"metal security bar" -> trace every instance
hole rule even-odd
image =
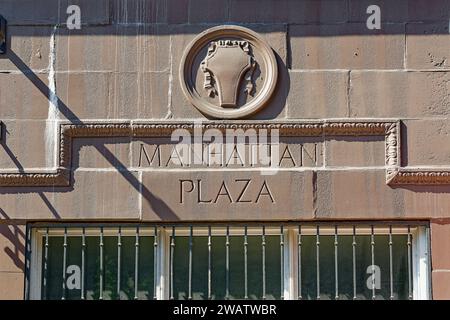
[[[249,227],[245,226],[244,231],[244,299],[248,299],[248,228]]]
[[[45,237],[44,260],[44,268],[43,289],[44,294],[43,298],[46,299],[47,286],[48,270],[48,228],[47,228],[45,233]],[[83,299],[83,295],[82,294],[81,299]]]
[[[353,226],[352,231],[352,263],[353,287],[353,300],[355,300],[357,299],[356,274],[356,226]]]
[[[300,224],[298,227],[298,247],[297,254],[298,258],[297,265],[297,276],[298,280],[297,284],[298,296],[297,294],[298,300],[301,300],[302,298],[302,258],[301,260],[302,254],[302,228]]]
[[[65,301],[66,295],[66,286],[65,288],[66,282],[66,270],[67,250],[67,227],[65,227],[64,229],[64,233],[63,254],[63,261],[62,280],[63,278],[62,285],[62,290],[63,294],[61,299]],[[102,251],[100,251],[100,269],[102,272]],[[100,288],[102,288],[102,278],[100,278]],[[101,241],[103,240],[100,240],[100,246],[102,246]],[[100,294],[100,299],[102,299],[102,297]],[[102,289],[100,289],[100,292],[102,292]],[[102,239],[102,235],[101,238],[99,239]]]
[[[417,250],[420,234],[427,234],[427,223],[418,222],[400,223],[396,222],[378,223],[315,223],[204,224],[177,225],[133,224],[30,224],[26,250],[26,298],[39,299],[228,299],[408,299],[430,296],[426,293],[418,293],[415,287],[417,281],[417,262],[421,255]]]
[[[154,244],[153,242],[154,251],[153,255],[154,259],[154,263],[153,267],[154,273],[154,280],[153,295],[153,299],[156,300],[157,298],[157,285],[158,279],[157,275],[158,265],[156,257],[158,256],[158,229],[155,225],[154,230]]]
[[[100,286],[99,293],[99,300],[103,300],[103,278],[104,274],[103,259],[104,258],[103,251],[103,245],[104,247],[103,240],[103,235],[104,235],[103,231],[103,227],[101,227],[100,230],[99,252],[100,265],[99,268],[99,288]],[[66,279],[62,280],[65,281],[65,280]],[[66,231],[65,234],[66,236]]]
[[[117,245],[117,291],[116,293],[119,300],[120,300],[121,285],[121,249],[122,245],[121,238],[122,234],[121,231],[121,227],[119,227],[118,229],[117,240],[118,238]],[[83,291],[82,294],[84,294]]]
[[[81,262],[82,266],[81,269],[81,300],[85,300],[85,292],[84,288],[85,280],[85,270],[86,250],[86,232],[84,226],[82,229],[82,243]],[[48,230],[47,228],[46,239],[46,250],[48,246]]]
[[[325,253],[322,255],[323,239],[330,238],[329,253],[333,254],[332,265],[328,266],[333,269],[334,273],[329,272],[327,278],[334,277],[333,287],[334,292],[330,289],[326,299],[377,299],[414,299],[414,256],[419,255],[413,251],[413,232],[417,238],[419,228],[427,229],[426,224],[402,223],[390,223],[378,225],[370,223],[334,225],[319,224],[315,226],[307,225],[299,225],[296,229],[297,278],[296,299],[323,299],[323,289],[327,284],[323,284],[322,277],[325,272],[323,266]],[[313,256],[309,256],[309,269],[315,267],[315,283],[311,285],[315,291],[315,297],[310,293],[309,297],[304,297],[304,291],[307,286],[303,283],[307,277],[303,275],[305,267],[305,257],[304,248],[305,236],[309,236],[314,245]],[[340,281],[342,271],[339,266],[345,263],[341,257],[343,249],[350,260],[348,266],[351,271],[348,277],[351,286],[347,296],[342,297],[340,287],[346,281]],[[364,247],[365,260],[370,261],[366,266],[367,282],[358,281],[357,274],[361,275],[361,267],[357,268],[361,261],[361,246]],[[405,289],[402,293],[397,292],[400,280]],[[385,273],[380,275],[380,266],[376,263],[383,264]],[[399,262],[399,257],[394,254],[394,248],[404,259]],[[361,293],[361,287],[367,285],[366,293]],[[403,273],[403,277],[398,279],[398,269]],[[349,245],[340,244],[343,239]],[[393,269],[397,267],[397,272]]]
[[[338,278],[339,280],[338,263],[338,228],[339,227],[335,226],[334,243],[334,260],[335,280],[335,299],[338,300],[339,298],[339,283]]]

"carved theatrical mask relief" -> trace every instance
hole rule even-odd
[[[255,86],[253,77],[256,66],[256,62],[250,52],[250,46],[247,41],[229,40],[218,40],[210,43],[206,58],[202,61],[201,66],[202,70],[205,74],[204,87],[207,92],[209,97],[219,96],[219,105],[225,108],[229,107],[233,108],[237,108],[237,101],[239,93],[239,89],[244,78],[246,82],[244,91],[247,95],[254,96]]]
[[[181,86],[185,95],[192,104],[204,114],[213,118],[232,119],[243,118],[256,112],[265,106],[275,90],[277,77],[277,63],[272,50],[266,42],[257,34],[249,29],[237,26],[219,26],[207,30],[196,37],[187,48],[183,56],[180,71]]]

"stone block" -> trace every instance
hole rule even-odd
[[[408,0],[408,21],[421,21],[419,22],[427,21],[432,21],[443,20],[448,22],[450,18],[450,2],[446,0]]]
[[[71,72],[56,74],[57,93],[61,101],[59,108],[61,117],[72,120],[79,119],[141,119],[164,118],[168,112],[169,84],[169,74],[160,72],[126,73],[98,72]]]
[[[253,170],[257,168],[266,168],[270,166],[286,169],[314,168],[323,166],[323,137],[279,137],[278,150],[273,145],[270,151],[271,158],[267,157],[271,164],[262,159],[261,155],[269,155],[269,151],[265,144],[261,146],[246,139],[245,144],[227,144],[227,138],[223,137],[222,141],[215,141],[216,145],[211,146],[209,137],[202,141],[195,138],[190,141],[179,141],[177,137],[165,136],[167,137],[139,138],[132,139],[131,148],[132,167],[136,169],[149,170],[147,169],[162,170],[172,169],[176,170],[221,169],[235,168]]]
[[[167,33],[167,27],[155,25],[120,25],[118,26],[94,26],[84,27],[80,30],[74,30],[62,29],[58,31],[57,44],[57,53],[56,66],[58,71],[101,71],[134,72],[167,71],[169,67],[169,37]]]
[[[117,117],[118,105],[118,101],[111,100],[111,93],[114,89],[116,83],[113,81],[114,77],[113,73],[97,72],[83,72],[79,73],[56,73],[56,92],[61,102],[59,106],[61,118],[64,118],[72,120],[93,118],[98,119],[113,119]]]
[[[287,112],[288,118],[298,118],[302,119],[309,118],[342,118],[348,116],[348,91],[349,73],[344,71],[340,72],[317,71],[319,72],[290,72],[290,88],[289,90]]]
[[[188,22],[189,20],[189,6],[190,0],[166,0],[167,4],[167,23],[172,24],[183,24]]]
[[[394,1],[386,0],[349,0],[349,20],[354,21],[365,22],[369,16],[366,12],[368,6],[373,5],[378,5],[381,10],[381,19],[385,22],[405,22],[418,21],[422,22],[427,21],[448,20],[450,16],[450,3],[445,0],[398,0]]]
[[[130,155],[130,144],[131,138],[122,137],[124,138],[76,138],[73,140],[72,161],[72,169],[83,168],[114,168],[122,170],[131,166],[129,157]]]
[[[448,142],[450,137],[450,124],[448,120],[408,120],[404,122],[406,128],[401,132],[403,133],[402,140],[406,142],[402,147],[403,164],[410,166],[426,166],[430,167],[435,165],[450,166],[450,146]]]
[[[27,25],[57,24],[59,15],[59,0],[43,0],[45,1],[25,0],[21,1],[19,6],[16,0],[4,0],[2,3],[1,13],[8,22],[9,25]]]
[[[303,0],[299,1],[283,0],[271,1],[273,0],[231,0],[229,10],[229,18],[231,22],[260,23],[334,23],[347,21],[347,3],[343,0]]]
[[[400,218],[405,219],[416,219],[443,218],[450,217],[450,187],[446,186],[398,186],[392,187],[386,184],[385,170],[370,169],[353,170],[317,171],[317,195],[315,207],[316,219],[335,219],[339,220],[356,219],[383,219],[387,220]]]
[[[24,296],[24,274],[16,272],[0,272],[0,283],[2,284],[0,287],[0,300],[23,300]]]
[[[311,172],[280,171],[274,175],[263,175],[258,171],[245,172],[239,171],[206,172],[202,171],[188,172],[155,171],[143,173],[142,208],[143,220],[150,221],[209,221],[232,220],[269,220],[312,219],[312,205],[313,193]]]
[[[336,25],[294,25],[289,27],[289,32],[292,55],[292,69],[401,69],[404,65],[405,42],[404,37],[404,24],[387,24],[380,30],[368,30],[365,24],[359,23],[348,23]]]
[[[380,118],[387,117],[401,118],[440,117],[438,116],[447,117],[450,113],[450,97],[449,93],[450,85],[450,72],[413,72],[391,71],[352,71],[351,76],[350,99],[350,116],[355,118],[362,117],[376,117]]]
[[[71,187],[47,187],[43,188],[37,187],[1,187],[0,192],[0,199],[2,214],[7,219],[19,219],[36,221],[43,220],[78,220],[83,222],[97,220],[136,220],[140,218],[139,196],[141,185],[138,173],[126,170],[105,170],[97,171],[86,169],[75,170]]]
[[[332,137],[326,140],[325,145],[325,153],[326,157],[325,162],[327,167],[385,167],[385,136],[369,136],[367,137]]]
[[[6,0],[2,2],[2,15],[8,20],[8,24],[13,25],[55,25],[59,23],[65,24],[68,18],[67,9],[70,5],[79,5],[81,12],[81,18],[82,24],[105,24],[110,23],[110,3],[114,1],[106,0],[99,0],[95,1],[87,0],[44,0],[40,1],[28,0],[21,0],[19,6],[16,0]]]
[[[25,264],[25,225],[15,224],[6,224],[0,223],[0,272],[18,273],[23,272]],[[0,210],[0,216],[2,213],[0,208]]]
[[[0,119],[4,121],[9,119],[34,120],[48,119],[49,100],[48,75],[31,73],[26,74],[0,73]]]
[[[189,2],[189,23],[223,23],[228,21],[229,11],[230,4],[229,1],[215,0],[197,0]]]
[[[4,135],[0,147],[0,168],[15,171],[28,170],[37,168],[54,167],[56,162],[54,160],[55,152],[54,143],[57,143],[56,136],[55,126],[54,122],[50,122],[34,120],[5,120],[3,124]]]
[[[81,15],[81,21],[82,25],[90,25],[109,24],[111,21],[111,5],[118,1],[104,0],[98,0],[94,1],[90,0],[60,0],[60,23],[66,24],[67,20],[70,15],[67,12],[68,7],[72,5],[76,5],[80,7]]]
[[[38,73],[48,69],[49,63],[50,39],[54,28],[43,26],[8,26],[7,31],[7,49],[6,54],[0,56],[0,71],[21,72],[29,72],[33,71]]]
[[[128,24],[140,24],[163,23],[167,22],[167,12],[168,8],[167,4],[167,0],[140,0],[138,1],[111,1],[112,21],[115,24],[125,25]]]
[[[443,219],[441,220],[432,220],[430,225],[431,231],[431,241],[432,263],[433,270],[439,271],[437,270],[448,270],[450,275],[450,253],[447,249],[447,245],[450,234],[450,224],[448,219]],[[447,286],[450,290],[450,281]]]
[[[444,22],[428,24],[407,24],[406,28],[407,32],[406,39],[407,50],[406,61],[406,67],[409,69],[450,69],[450,41],[449,24],[448,20]]]
[[[368,18],[371,14],[367,14],[367,8],[372,5],[376,5],[380,7],[381,22],[404,22],[408,21],[408,0],[399,0],[395,1],[383,0],[377,0],[373,1],[369,0],[348,0],[349,12],[349,21],[354,22],[366,22]],[[369,33],[372,30],[368,30]]]
[[[432,276],[433,300],[449,300],[450,298],[450,270],[444,270],[442,271],[432,271]]]

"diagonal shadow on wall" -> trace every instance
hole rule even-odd
[[[105,158],[130,184],[148,203],[156,214],[163,220],[175,221],[179,220],[178,216],[173,211],[166,203],[156,196],[144,185],[138,180],[114,154],[105,148],[98,149],[100,147],[93,145]],[[11,61],[46,98],[50,97],[54,94],[46,84],[18,57],[13,51],[9,50],[9,57]],[[0,193],[39,193],[42,199],[56,218],[60,217],[57,211],[43,193],[43,191],[56,192],[68,192],[72,190],[72,187],[52,187],[48,188],[30,187],[25,188],[0,188]],[[73,123],[80,124],[84,122],[76,116],[71,110],[60,98],[56,96],[58,111]],[[16,158],[15,162],[20,171],[24,168],[18,163]],[[15,158],[10,149],[9,156]],[[70,178],[74,179],[73,173]],[[6,144],[2,143],[3,147]],[[76,168],[71,169],[76,171]]]
[[[25,234],[17,224],[9,224],[7,225],[0,225],[0,234],[12,244],[13,248],[7,247],[3,249],[7,256],[11,259],[15,266],[21,270],[24,270],[25,266],[24,260],[25,254]],[[0,208],[0,219],[5,219],[9,220],[10,218],[5,211]]]

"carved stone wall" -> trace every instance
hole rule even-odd
[[[1,195],[8,198],[4,204],[38,190],[58,192],[65,188],[75,191],[84,187],[73,176],[89,169],[99,176],[114,174],[114,165],[108,168],[93,168],[82,150],[89,150],[89,141],[106,141],[110,149],[126,149],[133,157],[137,138],[168,137],[174,129],[193,126],[192,120],[203,120],[203,127],[278,128],[283,135],[318,137],[321,161],[314,166],[294,169],[318,175],[348,172],[364,176],[375,170],[383,170],[385,182],[392,194],[420,188],[439,198],[444,197],[449,183],[450,151],[446,144],[449,103],[448,26],[448,3],[444,1],[413,3],[407,0],[383,5],[382,30],[366,29],[364,3],[350,0],[330,1],[278,1],[276,10],[270,10],[275,2],[267,0],[254,7],[250,2],[228,1],[181,1],[176,4],[171,1],[142,1],[138,4],[104,0],[95,2],[81,1],[84,13],[82,30],[68,30],[64,25],[64,12],[49,3],[49,10],[38,9],[27,2],[19,13],[8,0],[2,12],[8,22],[8,51],[0,61],[0,116],[1,124],[0,175]],[[188,69],[199,74],[197,91],[220,111],[209,114],[187,95],[191,83],[182,83]],[[243,64],[242,74],[236,73],[233,84],[222,81],[227,73],[220,61],[224,58]],[[236,94],[232,104],[224,108],[215,102],[212,91],[219,97],[224,85],[230,85]],[[250,112],[228,114],[255,100],[268,81],[267,98]],[[125,160],[115,171],[140,176],[142,170],[134,167],[134,162]],[[113,150],[105,161],[116,164],[123,158]],[[422,216],[447,216],[442,210]],[[315,194],[316,203],[327,202]],[[244,119],[222,121],[219,117]],[[336,212],[326,212],[331,218]],[[370,219],[370,214],[359,217]]]
[[[362,1],[358,0],[268,0],[252,1],[230,0],[157,0],[121,1],[117,0],[77,1],[83,12],[81,30],[68,30],[65,25],[65,0],[24,1],[19,11],[15,0],[3,0],[0,13],[8,22],[8,52],[0,57],[0,232],[0,245],[23,252],[23,223],[34,221],[178,221],[425,220],[431,223],[434,243],[447,239],[450,214],[450,67],[449,0]],[[262,175],[259,167],[166,166],[167,156],[156,165],[152,161],[155,150],[170,150],[169,136],[177,129],[193,130],[201,120],[200,130],[230,128],[279,131],[285,155],[277,175]],[[14,267],[3,263],[6,250],[0,250],[0,282],[22,289],[20,257]],[[367,5],[378,4],[382,10],[381,31],[366,28]],[[448,283],[449,259],[433,256],[433,265],[440,265],[433,282]],[[220,102],[221,79],[234,79],[227,89],[230,99]],[[229,73],[223,60],[231,60],[239,71]],[[222,184],[229,189],[229,196],[220,196]],[[435,294],[446,298],[443,288]],[[219,51],[220,59],[212,59]]]
[[[287,121],[283,122],[279,121],[228,122],[230,121],[202,122],[200,126],[201,130],[212,129],[217,129],[225,133],[225,129],[253,129],[257,132],[262,129],[270,131],[277,129],[280,136],[298,137],[307,136],[322,136],[331,139],[335,136],[383,136],[385,140],[385,150],[386,184],[393,185],[413,184],[418,185],[441,185],[450,184],[450,169],[434,169],[430,168],[416,169],[401,167],[400,162],[401,145],[400,136],[401,124],[399,120],[394,122],[366,120],[356,122],[332,121],[323,120],[314,122]],[[72,166],[72,140],[76,138],[107,138],[124,137],[135,138],[170,137],[175,130],[184,129],[193,132],[196,124],[191,122],[173,122],[169,121],[140,123],[131,121],[132,122],[111,123],[99,122],[79,124],[73,124],[61,123],[59,130],[59,157],[58,162],[59,166],[55,172],[32,172],[0,173],[0,186],[17,187],[21,186],[48,187],[67,187],[71,185],[71,171],[77,168]]]

